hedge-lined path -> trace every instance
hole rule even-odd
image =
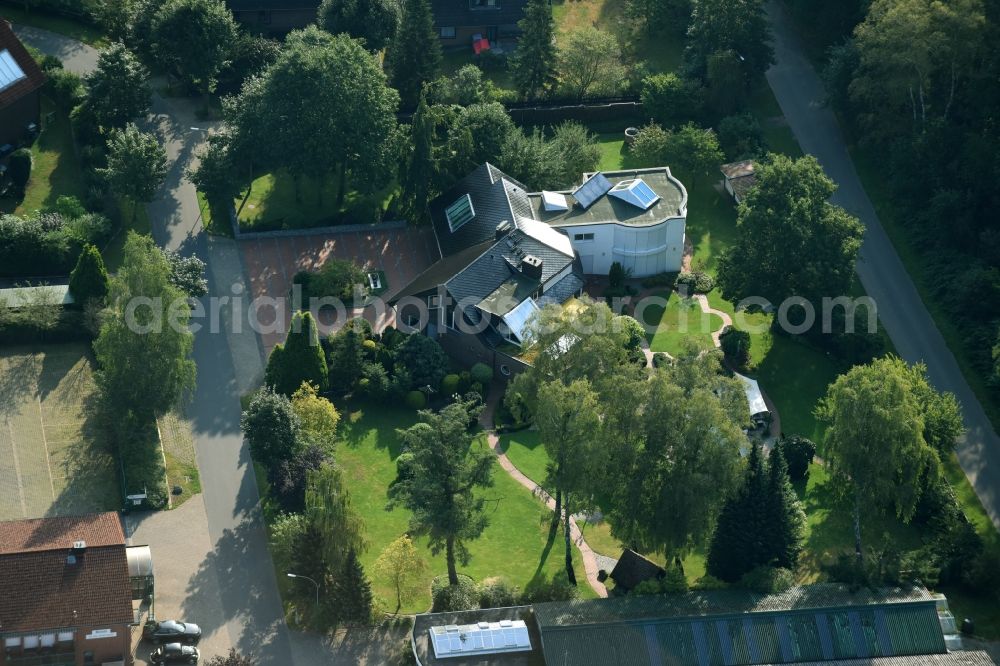
[[[480,417],[480,423],[487,432],[489,446],[495,454],[501,467],[516,481],[543,501],[550,510],[555,510],[555,500],[534,481],[521,472],[512,462],[501,449],[499,437],[493,427],[495,410],[503,396],[502,388],[495,384],[491,388],[487,403]],[[570,535],[581,554],[588,582],[598,596],[604,598],[608,596],[607,588],[597,578],[600,568],[597,560],[597,556],[584,539],[575,519],[570,519]]]

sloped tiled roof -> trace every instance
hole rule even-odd
[[[8,51],[25,76],[11,85],[0,90],[0,110],[43,86],[46,80],[45,75],[40,68],[14,33],[9,23],[0,18],[0,52]]]
[[[53,550],[67,550],[72,547],[74,541],[83,540],[90,547],[125,545],[125,537],[118,514],[113,512],[0,522],[0,555]]]
[[[497,226],[502,222],[507,222],[514,227],[518,215],[532,217],[525,186],[504,174],[487,162],[478,167],[449,189],[434,199],[429,206],[434,230],[442,256],[446,257],[469,247],[494,238]],[[449,227],[445,210],[466,194],[470,196],[475,214],[474,218],[453,232]]]
[[[52,518],[0,523],[0,620],[4,633],[81,626],[101,626],[131,624],[133,616],[124,534],[117,513],[107,513],[84,516]],[[75,563],[68,558],[73,541],[86,541],[86,552],[75,555]]]

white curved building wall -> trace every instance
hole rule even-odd
[[[574,248],[580,255],[584,274],[607,275],[613,262],[618,261],[637,279],[665,272],[676,272],[681,271],[686,223],[684,218],[671,218],[659,224],[648,226],[633,226],[611,223],[567,226],[562,229],[568,234]]]

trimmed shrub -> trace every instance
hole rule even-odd
[[[422,334],[412,334],[396,349],[395,357],[396,377],[401,390],[406,391],[426,387],[439,387],[444,376],[448,373],[449,359],[437,341]]]
[[[12,153],[9,158],[8,165],[8,174],[16,190],[23,195],[30,178],[33,166],[33,157],[31,151],[26,148],[20,148]]]
[[[491,367],[483,363],[475,363],[470,370],[470,377],[473,382],[484,385],[488,385],[493,380],[493,371]]]
[[[674,287],[678,274],[679,273],[665,272],[644,278],[641,283],[643,287],[648,289],[657,288],[666,288],[671,289]]]
[[[660,582],[661,587],[664,592],[668,594],[681,594],[687,592],[689,588],[685,574],[678,560],[674,565],[667,568],[666,574]]]
[[[808,478],[808,469],[814,458],[816,451],[816,445],[808,439],[799,435],[791,435],[781,438],[775,445],[775,450],[780,451],[787,463],[789,478],[793,481],[800,481]]]
[[[608,275],[609,287],[613,290],[622,288],[628,276],[628,270],[627,272],[621,263],[616,261],[612,263]]]
[[[479,585],[479,606],[484,609],[489,608],[498,608],[514,606],[518,605],[520,596],[518,588],[501,578],[486,579]]]
[[[470,610],[475,610],[479,608],[479,597],[476,584],[469,576],[459,575],[459,583],[455,585],[449,585],[447,576],[436,577],[432,582],[432,607],[431,612],[454,612]]]
[[[578,598],[579,594],[578,588],[568,582],[564,571],[556,571],[549,580],[542,576],[534,579],[529,583],[524,592],[521,600],[523,604],[530,604],[554,601],[568,601]]]
[[[729,586],[726,582],[709,574],[706,574],[697,580],[692,587],[693,590],[708,591],[725,589]]]
[[[794,575],[790,570],[778,567],[760,566],[752,570],[743,576],[740,582],[741,587],[763,594],[774,594],[786,591],[794,585]]]
[[[629,596],[649,596],[658,595],[663,593],[663,588],[660,579],[656,578],[651,578],[641,582],[629,591]]]
[[[67,113],[81,103],[85,95],[85,90],[82,79],[78,74],[62,69],[58,69],[48,72],[48,91],[56,106]]]
[[[443,379],[441,383],[441,391],[444,396],[451,396],[457,393],[461,379],[458,374],[448,374]]]
[[[745,368],[749,364],[751,340],[748,332],[736,329],[728,325],[720,335],[720,346],[727,359],[737,368]]]
[[[688,293],[706,293],[710,291],[714,288],[714,279],[707,273],[700,271],[689,272],[683,271],[676,277],[676,284],[679,290],[681,285],[688,286]]]
[[[70,276],[69,289],[76,303],[81,306],[92,299],[102,303],[107,295],[109,286],[108,275],[102,258],[96,247],[88,244],[80,255],[77,264]]]
[[[427,400],[425,394],[418,390],[412,390],[405,396],[405,404],[412,409],[417,410],[424,409],[427,404]]]

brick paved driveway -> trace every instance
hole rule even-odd
[[[317,270],[328,258],[335,257],[355,261],[368,271],[382,270],[386,275],[387,289],[382,298],[387,299],[431,265],[438,252],[431,230],[406,228],[287,237],[279,237],[239,241],[244,266],[250,282],[251,298],[287,298],[291,289],[292,279],[299,270]],[[269,305],[259,309],[260,335],[265,354],[284,339],[291,316],[291,308],[286,306],[280,311]],[[391,322],[391,312],[381,313],[370,306],[362,312],[358,310],[347,314],[354,316],[363,315],[379,327]],[[331,308],[320,312],[321,335],[334,330],[342,323]]]

